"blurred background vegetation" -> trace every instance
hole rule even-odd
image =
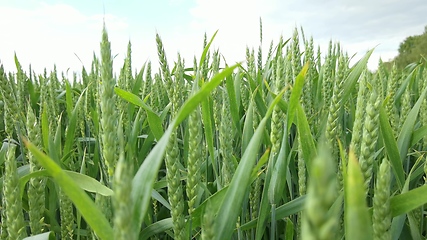
[[[390,69],[394,62],[398,68],[398,69],[402,69],[406,67],[409,63],[415,63],[419,62],[423,58],[427,58],[427,24],[424,29],[424,33],[420,35],[416,35],[407,37],[404,41],[400,43],[398,50],[398,55],[393,59],[388,62],[385,62],[385,66]]]

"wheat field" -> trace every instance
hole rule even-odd
[[[427,148],[427,62],[413,63],[404,69],[388,68],[380,61],[376,72],[367,69],[367,62],[374,49],[369,51],[352,66],[351,59],[339,43],[330,42],[328,51],[322,54],[312,38],[306,38],[302,30],[295,29],[293,36],[269,43],[269,52],[262,52],[262,24],[260,24],[260,48],[246,48],[246,62],[226,63],[219,50],[210,47],[217,33],[201,41],[202,55],[185,61],[178,54],[176,63],[170,64],[160,36],[156,35],[159,69],[152,69],[150,61],[136,71],[132,63],[132,50],[130,42],[124,64],[119,73],[113,73],[113,58],[106,28],[102,31],[99,55],[94,55],[90,70],[84,68],[69,79],[57,71],[38,73],[23,68],[15,55],[16,72],[7,72],[0,66],[0,137],[4,140],[0,151],[1,195],[1,239],[179,239],[355,239],[425,239],[427,226],[424,205],[427,201],[425,152]]]

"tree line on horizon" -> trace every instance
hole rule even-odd
[[[422,59],[427,60],[427,25],[426,25],[423,33],[419,35],[415,35],[407,37],[404,41],[399,44],[398,55],[394,58],[387,62],[384,62],[385,66],[390,69],[395,63],[398,69],[404,69],[408,65],[412,63],[416,63],[422,60]]]

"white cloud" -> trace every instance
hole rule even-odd
[[[229,64],[245,60],[246,46],[258,48],[259,42],[259,18],[263,23],[263,44],[264,58],[272,39],[276,44],[281,34],[286,39],[291,37],[295,27],[303,27],[307,38],[313,34],[315,45],[320,45],[322,52],[326,52],[330,39],[341,42],[344,49],[351,55],[357,52],[355,59],[360,59],[367,50],[377,46],[369,64],[370,69],[375,69],[380,56],[386,61],[397,55],[397,46],[407,36],[421,33],[425,29],[415,18],[423,12],[422,7],[403,11],[405,5],[397,1],[385,6],[383,16],[377,11],[381,5],[379,1],[365,0],[364,6],[371,4],[371,8],[364,7],[360,4],[348,0],[344,1],[330,0],[320,2],[307,0],[303,5],[300,1],[260,0],[195,0],[195,6],[189,9],[179,9],[184,14],[189,14],[191,20],[176,20],[172,14],[169,18],[164,18],[162,23],[156,23],[142,17],[129,16],[129,20],[124,13],[120,16],[109,14],[86,14],[76,8],[66,4],[40,4],[31,10],[7,7],[0,8],[0,27],[2,34],[0,41],[0,59],[8,71],[14,71],[13,54],[15,50],[22,64],[26,69],[30,63],[39,74],[45,68],[52,69],[55,63],[62,72],[70,67],[73,71],[80,71],[82,65],[75,54],[79,56],[87,68],[90,65],[94,51],[98,56],[103,19],[105,18],[110,40],[112,44],[112,54],[117,56],[115,60],[116,72],[123,62],[128,40],[132,40],[133,67],[139,69],[145,61],[150,60],[156,73],[158,68],[158,61],[155,37],[156,30],[162,38],[170,66],[176,59],[177,51],[184,58],[188,67],[192,66],[194,56],[199,57],[202,51],[203,36],[206,31],[209,39],[215,31],[220,30],[211,48],[218,48]],[[178,7],[185,0],[168,0],[167,4]]]
[[[395,46],[385,45],[380,43],[389,43],[391,36],[373,39],[361,37],[353,42],[351,38],[341,39],[342,35],[350,32],[352,37],[357,35],[346,27],[346,22],[353,22],[357,19],[339,19],[336,25],[341,25],[340,28],[325,24],[331,21],[337,21],[335,13],[340,13],[340,17],[348,13],[357,14],[361,11],[361,5],[341,4],[335,0],[316,3],[316,9],[296,1],[281,2],[274,0],[263,1],[259,0],[251,0],[247,1],[241,0],[230,1],[226,0],[213,1],[205,0],[196,0],[197,6],[190,10],[193,17],[191,28],[195,31],[206,31],[211,32],[220,29],[213,46],[220,46],[220,51],[228,61],[240,61],[245,59],[245,46],[257,48],[259,44],[259,20],[261,16],[263,23],[263,52],[267,52],[271,40],[277,43],[281,34],[286,39],[291,37],[295,28],[303,27],[307,38],[313,35],[315,45],[320,45],[322,53],[326,52],[330,40],[341,42],[343,49],[351,55],[357,53],[352,63],[361,58],[369,50],[380,44],[373,53],[368,65],[370,69],[375,69],[378,63],[380,55],[385,61],[396,55]],[[396,45],[402,40],[394,37]]]
[[[85,15],[78,10],[69,5],[63,4],[41,4],[31,10],[6,7],[0,9],[0,27],[5,34],[0,39],[0,59],[8,71],[15,71],[13,57],[15,51],[23,67],[27,69],[30,63],[37,73],[41,73],[45,67],[50,70],[55,63],[60,71],[64,71],[69,68],[75,71],[81,71],[82,65],[75,55],[78,55],[87,68],[92,60],[93,52],[98,53],[103,19],[105,19],[108,31],[111,32],[110,37],[110,41],[115,42],[126,42],[128,24],[125,19],[110,14],[100,15]],[[117,52],[113,43],[112,52]]]
[[[245,54],[246,46],[257,48],[259,45],[259,21],[261,16],[263,22],[263,40],[266,51],[271,40],[277,41],[280,36],[281,32],[280,28],[270,19],[270,15],[275,11],[278,4],[278,0],[269,0],[265,1],[257,0],[239,0],[233,1],[221,0],[217,1],[201,0],[196,0],[197,5],[190,10],[193,20],[190,27],[195,31],[212,33],[217,30],[219,31],[213,45],[220,48],[220,52],[224,55],[229,64],[235,61],[241,61],[245,59]],[[294,25],[289,25],[291,32]]]

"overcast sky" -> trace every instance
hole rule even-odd
[[[104,16],[112,47],[113,56],[117,54],[115,61],[115,67],[122,65],[126,52],[127,42],[131,39],[133,52],[133,67],[139,69],[146,60],[151,60],[154,66],[158,66],[155,38],[156,31],[160,34],[171,66],[179,51],[190,67],[194,56],[201,56],[204,32],[210,37],[215,31],[219,30],[213,46],[219,49],[229,63],[244,60],[246,46],[258,48],[259,42],[259,17],[263,22],[263,45],[266,53],[271,40],[277,43],[281,34],[285,39],[291,37],[295,27],[303,28],[306,36],[313,36],[315,45],[320,45],[322,50],[326,51],[329,40],[338,41],[350,55],[357,53],[355,59],[360,59],[367,50],[377,47],[369,63],[370,69],[375,69],[380,57],[386,61],[397,55],[398,46],[407,36],[422,34],[427,23],[427,0],[290,0],[283,1],[277,0],[133,0],[124,1],[112,0],[73,0],[14,0],[0,0],[0,60],[8,71],[15,71],[13,57],[15,51],[24,68],[28,69],[30,63],[37,73],[41,73],[45,67],[50,71],[55,63],[61,72],[69,68],[74,71],[81,71],[82,65],[78,56],[86,67],[90,66],[94,52],[99,55],[99,44],[101,37],[102,23]]]

